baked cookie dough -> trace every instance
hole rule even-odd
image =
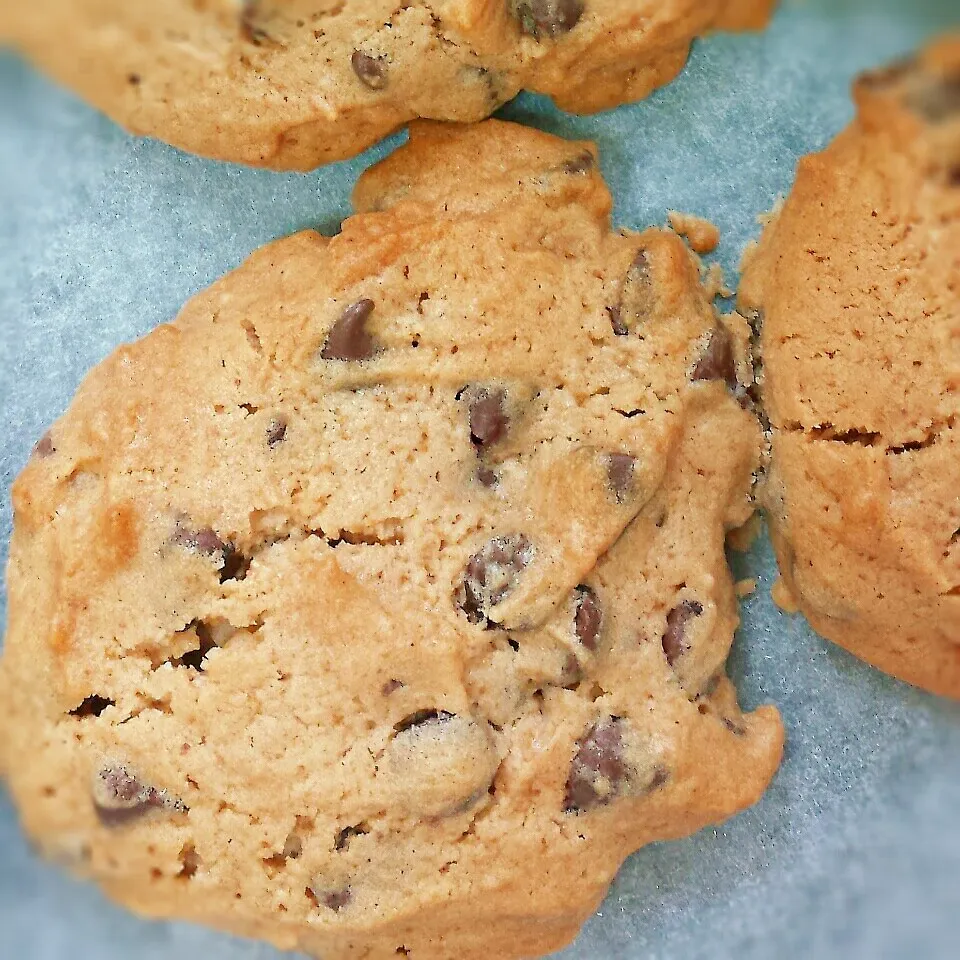
[[[472,122],[488,116],[524,88],[549,94],[563,109],[589,113],[642,98],[680,73],[693,39],[709,30],[758,28],[767,22],[774,0],[442,0],[404,5],[378,0],[163,0],[147,4],[122,0],[35,0],[5,3],[0,11],[0,36],[11,40],[42,68],[134,133],[149,135],[205,156],[280,169],[307,169],[356,154],[415,117]]]
[[[756,802],[780,762],[783,727],[773,707],[742,714],[723,668],[739,616],[723,538],[752,515],[751,480],[760,460],[761,429],[738,401],[750,374],[744,324],[719,318],[700,285],[693,256],[672,232],[614,233],[593,148],[493,120],[476,127],[415,123],[409,144],[360,179],[353,216],[333,239],[309,231],[269,245],[189,304],[177,320],[116,353],[88,376],[67,414],[43,438],[15,487],[8,640],[0,668],[0,760],[27,831],[40,847],[143,915],[188,918],[329,958],[448,960],[528,957],[562,948],[596,907],[625,856],[648,842],[686,835]]]
[[[802,159],[794,189],[748,263],[740,290],[741,310],[762,326],[763,397],[772,430],[772,468],[765,496],[784,583],[816,630],[882,670],[938,693],[960,698],[960,239],[960,35],[937,42],[915,58],[862,77],[856,85],[857,120],[822,153]]]

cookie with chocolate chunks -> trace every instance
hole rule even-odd
[[[365,174],[354,193],[357,212],[332,239],[308,231],[270,245],[191,302],[174,322],[119,350],[92,373],[15,485],[9,631],[0,670],[0,761],[31,837],[51,855],[82,846],[81,871],[126,905],[149,915],[192,918],[320,956],[478,960],[538,956],[566,945],[602,898],[620,861],[640,846],[722,820],[757,800],[779,763],[782,729],[772,707],[743,715],[723,671],[738,615],[723,536],[751,516],[750,480],[759,463],[761,430],[724,378],[749,375],[745,330],[716,314],[688,248],[669,230],[614,231],[594,147],[493,121],[475,127],[417,124],[407,145]],[[723,377],[692,376],[716,330],[728,331]],[[608,307],[622,304],[627,334],[613,330]]]
[[[748,263],[740,293],[740,309],[760,329],[764,364],[763,401],[772,430],[772,463],[764,495],[787,601],[793,600],[817,632],[885,672],[942,695],[960,699],[960,302],[960,37],[958,33],[935,42],[914,57],[864,75],[854,86],[858,117],[824,152],[802,158],[793,190]]]
[[[768,20],[776,0],[448,0],[399,4],[386,0],[169,0],[150,3],[121,0],[10,0],[0,6],[0,36],[16,44],[38,66],[135,134],[151,136],[204,156],[279,169],[305,170],[354,155],[417,117],[463,122],[481,121],[525,88],[547,94],[563,109],[587,114],[638,100],[673,80],[684,66],[692,41],[715,29],[761,29]],[[572,176],[580,172],[583,157],[561,161]]]

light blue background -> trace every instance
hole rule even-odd
[[[565,960],[836,958],[954,960],[960,956],[960,709],[887,679],[812,635],[800,618],[781,615],[768,599],[774,564],[764,542],[737,563],[739,575],[760,576],[760,589],[744,606],[744,623],[731,666],[748,706],[772,700],[783,710],[789,738],[784,767],[760,805],[724,826],[680,843],[652,845],[628,861],[608,899]],[[183,301],[270,239],[310,225],[331,233],[349,212],[348,195],[358,173],[397,141],[309,176],[279,175],[202,161],[153,142],[134,140],[8,55],[0,55],[0,479],[0,539],[4,560],[10,525],[9,485],[44,428],[63,410],[85,372],[120,342],[139,336],[176,313]],[[798,0],[786,2],[768,33],[756,36],[718,36],[700,43],[680,80],[642,104],[594,117],[565,117],[540,98],[524,95],[502,113],[562,135],[595,139],[616,201],[615,222],[634,228],[664,221],[667,208],[695,211],[714,220],[725,232],[718,260],[732,273],[746,241],[757,233],[755,217],[789,188],[798,156],[824,145],[852,116],[848,87],[855,72],[911,49],[937,26],[960,22],[960,0]],[[77,883],[34,858],[18,831],[10,804],[0,792],[0,957],[11,960],[269,960],[274,951],[186,925],[144,923],[107,904],[93,887]]]

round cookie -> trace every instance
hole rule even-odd
[[[133,133],[150,135],[201,155],[281,169],[307,169],[353,155],[416,117],[465,122],[484,119],[524,88],[549,94],[564,109],[588,113],[639,99],[674,78],[684,65],[692,40],[710,29],[755,29],[767,22],[774,0],[445,0],[401,6],[382,0],[170,0],[141,4],[109,0],[38,0],[9,4],[0,12],[0,37],[8,37],[50,75],[75,90]]]
[[[590,147],[493,120],[474,128],[416,123],[408,145],[363,176],[353,197],[358,212],[333,239],[306,232],[267,246],[187,306],[177,320],[116,353],[88,376],[68,412],[42,441],[15,487],[9,631],[0,670],[0,760],[26,829],[42,849],[144,915],[189,918],[330,958],[526,958],[563,947],[597,906],[624,857],[647,842],[686,835],[754,803],[779,765],[783,732],[774,708],[743,715],[723,669],[738,618],[723,536],[749,519],[761,430],[737,400],[749,375],[746,325],[717,317],[686,246],[669,231],[611,232],[609,198]]]
[[[763,397],[772,430],[772,467],[765,495],[783,580],[816,631],[883,670],[934,692],[960,698],[960,230],[960,36],[938,41],[917,58],[861,78],[856,85],[857,120],[822,153],[802,159],[792,192],[748,262],[740,291],[741,310],[762,325]]]

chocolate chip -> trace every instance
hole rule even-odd
[[[220,582],[244,579],[249,568],[251,559],[243,554],[231,543],[225,541],[210,527],[195,529],[185,525],[185,521],[178,519],[172,542],[184,548],[205,556],[218,557],[220,570]]]
[[[653,285],[647,253],[643,250],[639,250],[625,276],[621,290],[620,302],[616,305],[605,307],[610,318],[614,334],[618,336],[627,336],[630,331],[629,317],[637,323],[652,313],[656,305],[656,295]]]
[[[584,11],[583,0],[512,0],[513,15],[520,21],[521,30],[539,40],[543,37],[556,38],[572,30],[580,20]]]
[[[959,164],[950,168],[947,175],[947,182],[950,187],[960,187],[960,164]]]
[[[907,95],[906,100],[909,108],[929,122],[935,124],[943,123],[960,113],[960,75],[932,79]]]
[[[687,623],[703,613],[703,606],[698,601],[683,601],[668,613],[666,623],[666,630],[662,638],[662,647],[669,665],[673,666],[679,657],[689,649],[685,639]]]
[[[498,476],[495,470],[485,466],[480,466],[477,471],[477,480],[482,486],[490,488],[495,487],[498,482]]]
[[[575,632],[578,640],[587,649],[594,652],[597,648],[602,624],[602,611],[599,600],[596,594],[590,587],[582,585],[576,588],[575,613]]]
[[[319,896],[320,901],[333,912],[338,913],[349,904],[352,896],[350,886],[336,890],[323,892]]]
[[[369,827],[362,823],[354,826],[349,826],[339,831],[335,840],[335,850],[340,853],[349,846],[350,841],[353,837],[365,835],[369,833]]]
[[[374,310],[375,305],[373,301],[368,299],[361,299],[350,305],[345,309],[330,331],[321,352],[322,360],[333,360],[358,361],[372,358],[377,352],[375,341],[366,329],[366,322]]]
[[[469,409],[471,440],[478,448],[483,449],[496,443],[505,435],[509,421],[504,406],[507,394],[501,389],[490,390],[481,388],[473,394]]]
[[[560,170],[564,173],[570,175],[582,175],[590,172],[595,166],[596,162],[594,156],[590,153],[585,151],[576,157],[565,160],[560,164]]]
[[[406,717],[393,726],[395,733],[400,734],[415,727],[441,724],[454,718],[454,714],[442,710],[429,709],[418,711]]]
[[[285,439],[287,428],[287,423],[284,417],[275,417],[270,422],[267,428],[266,433],[267,444],[270,448],[274,448]]]
[[[403,684],[400,680],[392,679],[383,684],[381,691],[382,696],[388,696],[397,690],[403,687]]]
[[[48,432],[34,445],[33,452],[37,457],[42,459],[51,456],[56,450],[50,433]]]
[[[115,706],[115,701],[96,695],[92,695],[85,698],[77,707],[70,711],[70,715],[78,718],[95,717],[99,717],[108,707]]]
[[[607,471],[609,484],[616,497],[618,503],[623,503],[627,498],[633,485],[634,469],[636,460],[632,455],[615,453],[607,456]]]
[[[127,81],[129,85],[134,86],[138,86],[141,84],[142,80],[141,76],[137,73],[129,73],[127,76]]]
[[[269,39],[268,35],[256,22],[260,0],[243,0],[239,15],[239,23],[241,35],[246,41],[255,45],[260,45]]]
[[[746,732],[745,728],[742,725],[738,724],[726,717],[722,717],[722,722],[726,729],[736,736],[741,737],[745,736]]]
[[[471,623],[479,623],[485,618],[490,609],[500,603],[516,585],[518,576],[532,560],[535,552],[532,543],[522,534],[513,534],[492,539],[468,561],[463,578],[456,595],[457,604],[464,612]]]
[[[211,556],[218,554],[224,555],[227,549],[226,545],[211,527],[192,529],[183,525],[183,521],[178,521],[172,540],[177,545],[204,555]]]
[[[725,327],[718,326],[711,332],[709,340],[691,375],[692,381],[723,381],[734,390],[738,385],[736,365],[732,337]]]
[[[622,308],[618,305],[605,307],[610,319],[613,331],[616,336],[625,336],[629,334],[629,329],[623,321],[622,316]]]
[[[369,89],[378,91],[384,89],[387,84],[387,64],[385,58],[371,56],[359,50],[355,50],[351,57],[351,65],[358,79]]]
[[[100,769],[94,777],[92,785],[92,798],[99,819],[105,826],[121,826],[147,813],[150,809],[163,808],[184,809],[182,802],[170,800],[164,791],[144,784],[123,765],[108,765]]]
[[[565,812],[582,812],[611,802],[619,793],[630,776],[623,758],[623,722],[620,718],[609,717],[593,726],[577,745],[577,751],[572,761],[565,789],[564,808]]]

